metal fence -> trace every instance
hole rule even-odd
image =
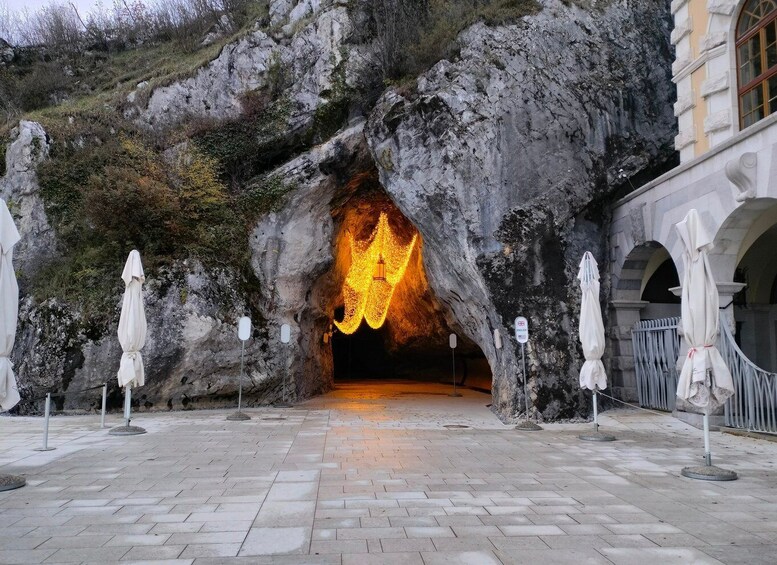
[[[727,426],[763,432],[777,433],[777,374],[763,370],[751,362],[737,345],[728,325],[721,319],[718,347],[732,375],[736,394],[724,405],[725,422]],[[674,410],[678,375],[675,367],[682,342],[677,330],[679,318],[640,321],[632,331],[636,378],[640,406],[669,411]]]
[[[737,345],[727,325],[721,321],[721,332],[719,342],[719,349],[732,374],[736,394],[725,405],[725,422],[727,426],[747,429],[754,431],[777,433],[777,374],[768,372],[754,365],[744,354]]]
[[[680,348],[680,339],[677,328],[680,319],[675,317],[655,320],[647,320],[639,322],[632,331],[632,335],[638,396],[640,405],[644,407],[668,411],[672,411],[675,407],[677,380],[676,364]]]

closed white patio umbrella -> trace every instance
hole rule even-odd
[[[112,429],[109,433],[115,435],[134,435],[145,433],[145,429],[130,425],[131,397],[131,391],[133,387],[143,386],[145,382],[143,361],[140,351],[145,344],[147,327],[142,295],[142,286],[145,280],[140,255],[137,250],[132,250],[129,255],[122,274],[122,278],[125,284],[125,290],[117,335],[123,351],[118,372],[118,379],[119,385],[125,388],[125,425]]]
[[[713,466],[711,462],[709,439],[709,414],[734,394],[733,381],[730,372],[716,346],[719,330],[719,296],[709,263],[708,252],[713,246],[712,239],[702,225],[700,216],[695,209],[691,209],[683,220],[675,225],[683,245],[683,260],[685,269],[682,282],[681,319],[680,331],[689,346],[678,381],[677,397],[703,409],[705,456],[706,465],[683,468],[682,473],[686,477],[708,480],[732,480],[737,478],[736,473]]]
[[[12,263],[12,253],[14,245],[20,240],[20,236],[4,200],[0,199],[0,409],[7,411],[14,407],[20,399],[10,357],[14,345],[18,314],[19,289]],[[18,488],[26,484],[26,480],[22,477],[4,474],[0,474],[0,491]]]
[[[614,441],[614,436],[599,433],[597,391],[607,389],[607,378],[604,366],[601,359],[605,349],[605,334],[599,298],[600,286],[599,280],[600,276],[597,263],[590,252],[585,252],[581,262],[577,277],[580,283],[582,293],[579,326],[579,337],[583,350],[585,361],[580,372],[580,385],[582,389],[590,389],[593,393],[594,427],[594,434],[581,434],[580,439],[591,441]]]

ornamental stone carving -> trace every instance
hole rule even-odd
[[[743,154],[738,158],[732,159],[726,164],[725,171],[727,178],[734,186],[736,190],[735,199],[739,202],[754,198],[756,194],[757,153],[748,152]]]
[[[728,71],[712,76],[702,82],[701,91],[702,96],[706,98],[712,94],[726,90],[729,86],[729,73]]]
[[[714,14],[718,14],[728,16],[732,14],[737,4],[737,0],[707,0],[707,9],[709,13]]]

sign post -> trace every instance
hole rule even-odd
[[[285,368],[286,355],[284,353],[284,373],[282,387],[282,402],[274,404],[277,407],[287,408],[292,406],[287,400],[287,384],[286,384],[288,372]],[[285,345],[290,343],[291,329],[289,324],[282,324],[280,335],[281,342]]]
[[[532,431],[543,430],[540,426],[534,423],[529,420],[529,409],[528,378],[526,370],[525,355],[525,345],[529,339],[529,329],[528,320],[524,317],[520,316],[515,319],[514,323],[516,340],[521,346],[521,357],[526,419],[518,424],[515,429],[523,431]]]
[[[453,386],[453,392],[448,395],[454,397],[460,397],[463,395],[456,391],[455,363],[455,349],[457,346],[457,335],[453,333],[449,335],[449,346],[452,352],[452,366],[453,370],[452,374]]]
[[[238,411],[233,414],[227,416],[227,420],[234,421],[240,421],[251,420],[250,416],[241,411],[242,399],[242,383],[244,364],[244,356],[245,342],[249,339],[251,331],[251,319],[245,316],[240,318],[238,326],[238,336],[241,341],[241,361],[239,381]]]

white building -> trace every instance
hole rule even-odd
[[[681,245],[674,227],[692,207],[699,211],[716,244],[709,257],[719,289],[721,311],[742,350],[752,362],[768,372],[777,372],[777,0],[672,0],[675,27],[671,37],[677,52],[672,74],[678,93],[675,109],[679,132],[675,140],[682,164],[619,201],[614,209],[611,230],[612,313],[611,322],[613,386],[625,399],[636,400],[632,329],[637,321],[679,316],[679,299],[667,290],[682,281]]]

